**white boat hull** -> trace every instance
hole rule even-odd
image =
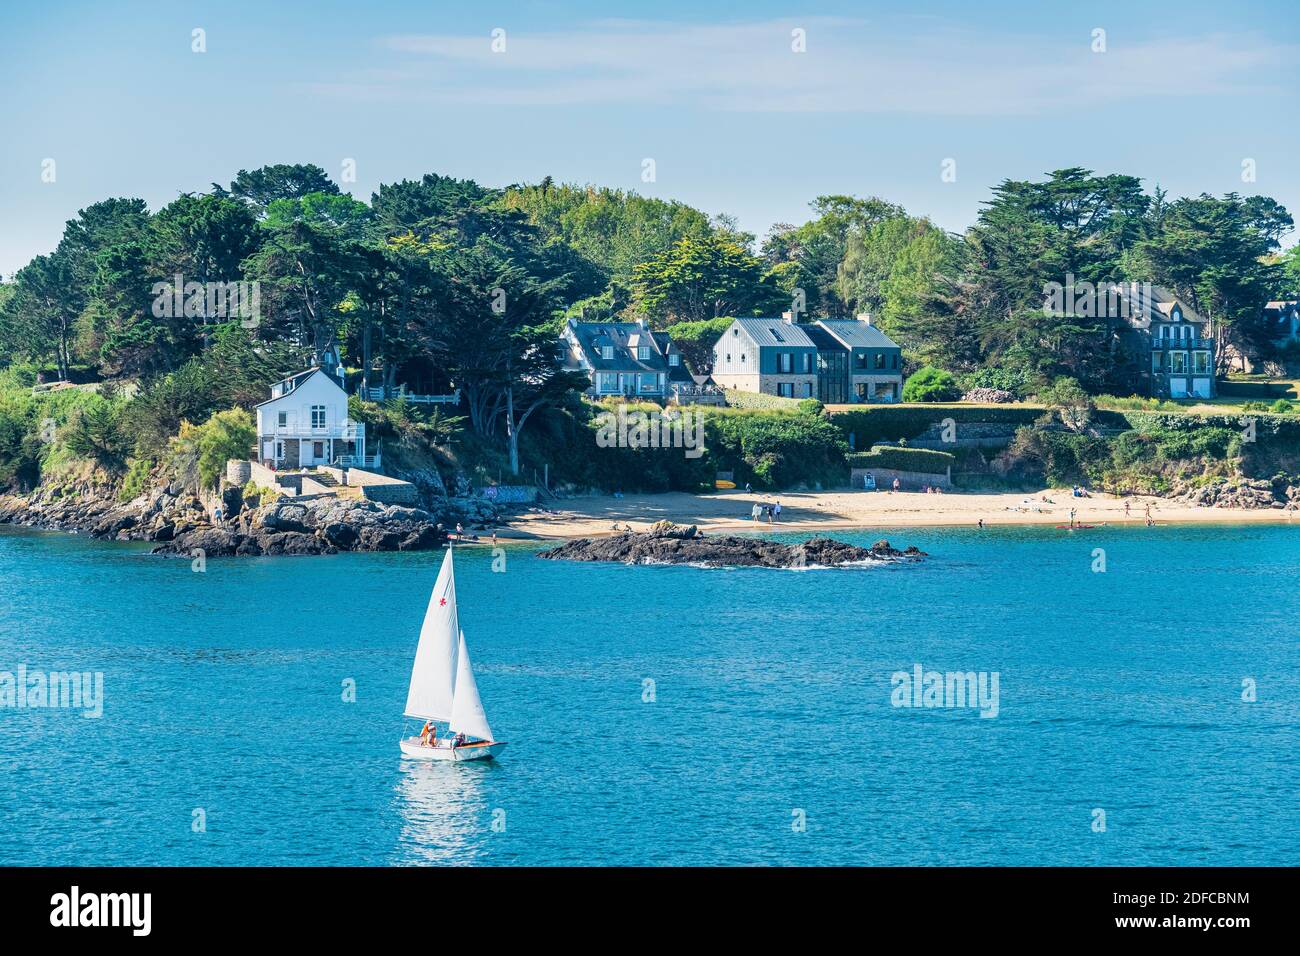
[[[506,742],[482,742],[470,743],[456,747],[439,745],[430,747],[422,743],[419,737],[408,737],[400,740],[400,749],[405,757],[424,760],[463,761],[493,759],[498,752],[506,746]]]

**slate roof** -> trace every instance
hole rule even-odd
[[[630,372],[668,372],[669,368],[656,334],[651,334],[637,322],[599,322],[587,323],[574,321],[568,324],[569,331],[575,336],[587,362],[595,371]],[[649,345],[652,351],[646,359],[638,359],[636,350],[639,345]],[[607,345],[613,347],[613,359],[602,358],[602,348]]]
[[[814,324],[828,332],[849,348],[896,348],[900,347],[878,328],[863,321],[852,319],[842,320],[820,320]]]
[[[788,323],[781,317],[775,318],[741,318],[735,320],[757,346],[816,347],[804,330],[804,326]]]

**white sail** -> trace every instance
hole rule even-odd
[[[432,593],[421,631],[412,671],[405,711],[406,716],[424,719],[447,720],[452,716],[459,631],[451,548],[448,549]]]
[[[468,736],[490,741],[494,739],[483,708],[474,677],[463,633],[458,636],[457,671],[450,722],[450,728],[453,733],[464,733]]]

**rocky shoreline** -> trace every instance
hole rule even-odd
[[[500,516],[494,504],[476,499],[447,498],[424,508],[387,505],[361,498],[327,497],[304,500],[289,498],[244,501],[239,489],[230,489],[220,498],[225,520],[217,524],[205,502],[173,485],[159,487],[127,503],[119,502],[112,487],[83,484],[71,488],[41,489],[26,495],[0,495],[0,523],[84,534],[95,539],[155,543],[152,553],[189,557],[200,551],[207,557],[335,554],[342,551],[406,551],[438,548],[446,539],[446,530],[459,522],[468,527],[496,524]]]
[[[901,551],[892,547],[887,540],[879,541],[867,549],[823,537],[814,537],[800,544],[788,545],[762,538],[706,535],[694,526],[680,527],[664,522],[645,532],[625,532],[607,537],[574,539],[554,548],[537,553],[543,559],[596,562],[618,562],[630,564],[684,564],[711,567],[760,567],[784,569],[812,567],[829,567],[866,562],[910,562],[919,560],[927,555],[913,546]]]

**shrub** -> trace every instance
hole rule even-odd
[[[247,458],[256,439],[256,430],[252,416],[247,410],[236,408],[214,414],[201,426],[182,423],[180,434],[170,443],[168,470],[188,488],[215,488],[228,460]]]
[[[1270,406],[1269,410],[1276,414],[1281,414],[1290,413],[1294,407],[1291,402],[1285,399],[1279,399]]]
[[[903,388],[902,401],[910,403],[955,402],[962,395],[954,376],[950,373],[932,366],[925,366],[908,378]]]
[[[120,501],[125,502],[131,501],[148,490],[150,486],[150,476],[154,462],[149,459],[135,459],[131,461],[119,491],[118,497]]]
[[[813,398],[808,398],[800,401],[798,405],[799,412],[803,414],[818,416],[824,413],[825,408],[822,402]]]

